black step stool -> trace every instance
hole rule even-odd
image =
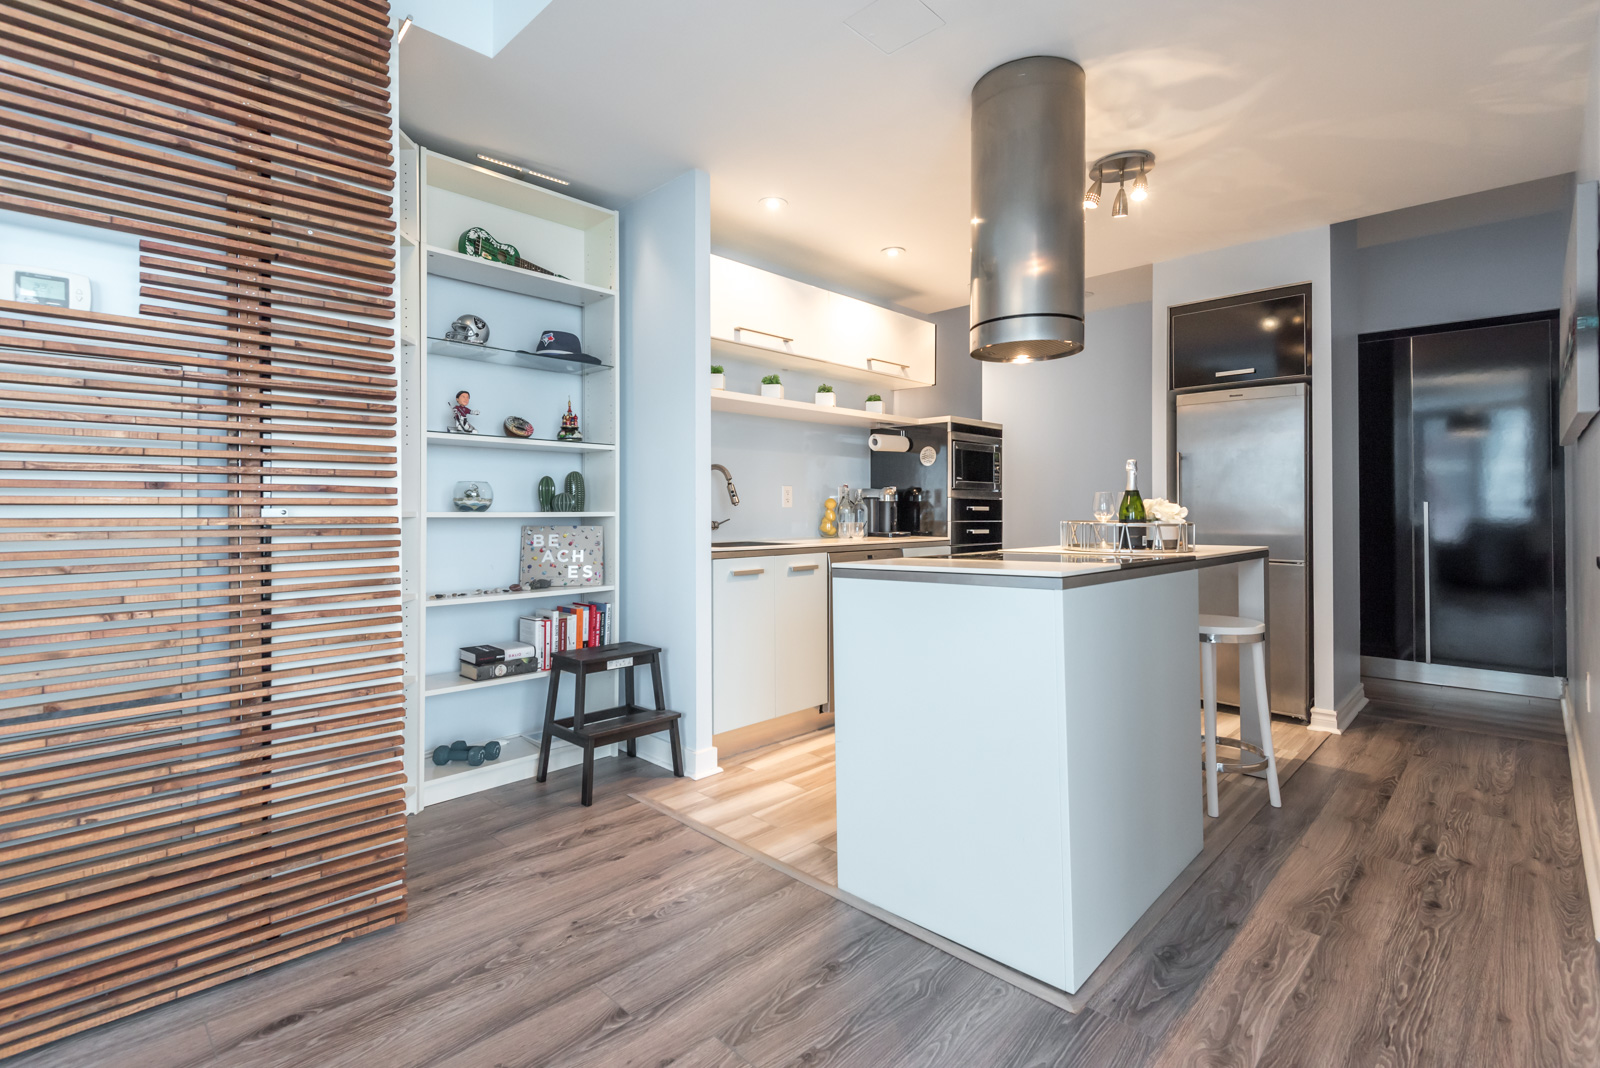
[[[629,641],[553,654],[536,782],[546,781],[552,739],[558,737],[584,748],[581,804],[592,806],[594,749],[599,746],[625,741],[629,757],[636,756],[636,738],[667,730],[670,734],[674,776],[684,775],[679,725],[681,712],[666,711],[658,648]],[[587,674],[621,669],[625,671],[625,697],[623,706],[586,714],[584,710]],[[647,664],[652,668],[655,709],[644,709],[635,703],[634,668]],[[574,716],[559,719],[555,717],[559,680],[563,670],[575,674]]]

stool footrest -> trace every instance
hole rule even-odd
[[[681,712],[651,709],[630,705],[585,714],[583,728],[574,728],[573,717],[558,718],[551,729],[554,734],[576,744],[604,745],[666,730],[681,717]]]
[[[1237,739],[1225,737],[1218,737],[1215,743],[1217,747],[1229,747],[1239,750],[1241,759],[1237,761],[1217,761],[1217,765],[1220,770],[1231,772],[1248,773],[1266,769],[1269,765],[1265,752],[1260,746]],[[1256,754],[1259,759],[1247,761],[1242,758],[1246,752]]]

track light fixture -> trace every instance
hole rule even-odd
[[[1094,162],[1089,169],[1090,184],[1084,195],[1084,208],[1091,209],[1098,207],[1103,182],[1114,182],[1118,183],[1118,191],[1113,203],[1112,218],[1125,218],[1129,216],[1129,201],[1142,201],[1148,198],[1147,172],[1153,169],[1155,160],[1153,153],[1145,150],[1124,150],[1102,157]],[[1124,187],[1130,180],[1132,184],[1131,191]]]

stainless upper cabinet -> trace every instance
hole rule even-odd
[[[1175,490],[1179,503],[1188,507],[1198,541],[1207,544],[1255,544],[1268,546],[1272,560],[1305,561],[1307,550],[1307,391],[1303,383],[1179,395],[1176,399],[1176,439]]]

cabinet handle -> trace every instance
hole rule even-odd
[[[964,509],[969,512],[987,512],[990,510],[988,506],[969,505]]]
[[[790,565],[789,570],[792,572],[808,572],[817,570],[820,566],[818,563],[812,563],[800,565]]]
[[[737,335],[743,332],[758,334],[776,339],[788,344],[793,344],[793,338],[758,329],[739,326],[733,328],[736,336],[735,341],[739,340]]]
[[[869,370],[871,364],[876,363],[883,364],[901,369],[899,373],[903,378],[909,375],[909,364],[892,361],[874,357],[868,357]]]
[[[984,529],[971,529],[967,531],[968,534],[977,535],[986,535],[991,532],[985,527]]]
[[[1424,639],[1425,663],[1432,664],[1431,619],[1431,542],[1430,501],[1423,501],[1421,505],[1422,511],[1422,559],[1424,614]]]
[[[732,576],[738,576],[759,575],[764,573],[764,568],[748,568],[750,569],[733,570],[731,573]]]
[[[1251,374],[1255,372],[1255,368],[1251,367],[1249,368],[1243,368],[1232,370],[1215,372],[1215,378],[1228,377]]]

